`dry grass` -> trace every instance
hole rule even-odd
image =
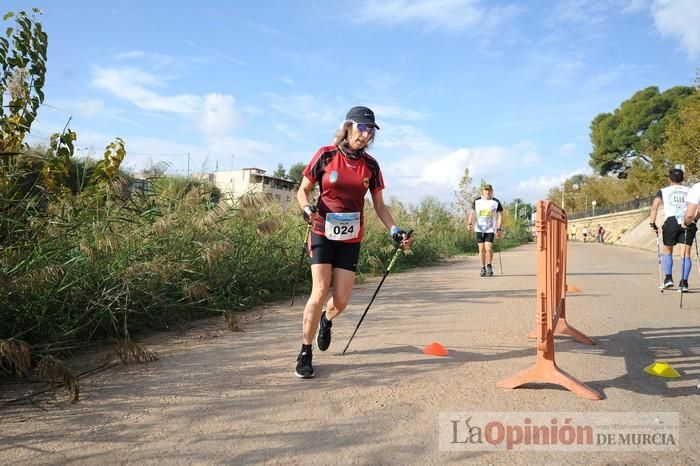
[[[223,315],[225,323],[229,329],[230,330],[234,332],[243,332],[243,331],[240,327],[234,313],[230,312],[225,312]]]
[[[257,233],[261,236],[268,236],[278,231],[281,227],[281,223],[279,219],[275,217],[270,217],[257,224],[256,229]]]
[[[31,370],[31,360],[29,347],[27,343],[21,340],[12,339],[8,340],[0,340],[0,368],[4,368],[11,372],[23,377],[27,377]]]
[[[32,271],[13,280],[12,285],[21,291],[45,287],[56,283],[61,280],[65,273],[62,267],[56,266],[47,266],[42,268]]]
[[[233,247],[231,242],[227,240],[221,240],[219,241],[215,241],[207,245],[202,252],[202,257],[209,266],[213,265],[219,262],[227,256],[232,251]]]
[[[205,283],[198,281],[185,281],[182,286],[183,294],[191,301],[201,301],[207,299],[210,295],[210,291],[208,287]]]
[[[158,357],[156,353],[149,350],[142,346],[132,342],[123,342],[117,344],[115,350],[116,354],[124,364],[135,362],[150,362],[158,360]]]
[[[79,401],[79,395],[80,389],[78,379],[64,362],[51,356],[44,356],[39,362],[37,366],[37,372],[38,376],[50,381],[53,385],[62,383],[68,391],[72,395],[71,402],[75,403]]]

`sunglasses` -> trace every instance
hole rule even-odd
[[[376,129],[374,126],[362,123],[353,122],[356,128],[362,133],[367,132],[371,135],[375,134]]]

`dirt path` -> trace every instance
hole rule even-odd
[[[118,367],[83,381],[82,401],[76,405],[40,401],[38,406],[16,406],[0,409],[0,464],[121,463],[146,464],[177,463],[278,464],[455,464],[471,462],[487,464],[696,464],[700,462],[700,391],[697,386],[700,369],[700,296],[696,269],[689,282],[696,292],[685,295],[683,310],[678,309],[679,294],[657,292],[656,254],[607,245],[575,243],[570,246],[569,282],[584,291],[569,295],[567,306],[569,322],[601,344],[590,348],[565,338],[557,338],[557,362],[561,367],[605,394],[606,400],[592,402],[553,386],[510,390],[496,389],[495,382],[534,363],[534,344],[524,336],[534,325],[535,250],[532,244],[502,254],[504,276],[479,279],[476,257],[458,258],[444,265],[389,276],[346,356],[339,355],[377,284],[375,279],[358,287],[347,312],[334,324],[333,344],[327,353],[314,352],[315,380],[299,380],[292,374],[299,345],[303,298],[290,310],[285,303],[249,312],[242,323],[245,333],[229,333],[218,319],[204,321],[186,333],[155,336],[147,343],[161,355],[160,361],[146,365]],[[597,452],[443,452],[438,445],[438,414],[443,411],[585,411],[680,412],[680,453]],[[669,360],[684,376],[674,380],[649,377],[641,369],[659,357]],[[437,340],[450,350],[449,358],[423,356],[421,348]]]

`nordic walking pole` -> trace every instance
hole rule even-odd
[[[681,266],[681,282],[683,279],[685,267],[686,248],[687,236],[687,229],[686,227],[684,234],[683,248],[683,252]],[[682,309],[683,298],[683,294],[684,294],[683,290],[679,287],[680,295],[680,303],[679,308]]]
[[[502,261],[500,248],[500,244],[499,242],[499,247],[497,251],[498,253],[500,269],[500,273],[502,277],[503,275]]]
[[[365,317],[369,309],[380,289],[402,250],[401,246],[397,247],[391,260],[381,280],[370,301],[360,319],[347,344],[342,353],[344,355]],[[406,239],[410,238],[413,230],[409,230],[404,238]]]
[[[660,284],[659,289],[662,294],[663,294],[664,288],[663,286],[662,267],[660,251],[660,245],[658,231],[657,229],[656,234],[657,256],[658,264],[659,276]]]
[[[698,272],[700,275],[700,254],[698,250],[698,246],[697,235],[695,239],[695,240],[696,258],[696,259],[698,263]]]
[[[295,294],[297,285],[301,271],[304,257],[307,251],[307,242],[311,227],[311,223],[307,225],[306,233],[304,241],[302,245],[302,250],[297,271],[296,277],[294,282],[292,291],[290,307],[294,306]]]

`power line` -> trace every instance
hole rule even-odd
[[[40,105],[62,112],[66,113],[70,115],[71,115],[72,112],[68,111],[69,110],[62,109],[46,103],[41,103]]]
[[[174,156],[189,157],[189,153],[149,153],[143,152],[127,151],[128,154],[136,155],[157,156]]]

